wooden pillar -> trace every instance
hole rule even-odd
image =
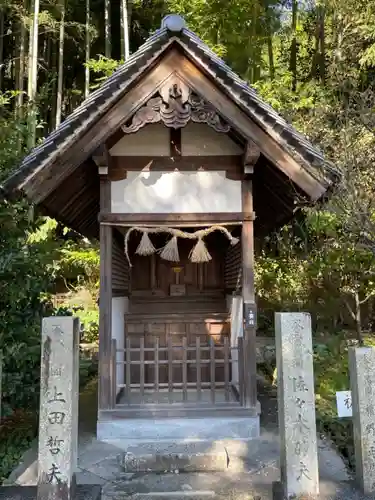
[[[156,258],[155,254],[152,254],[150,257],[150,278],[151,290],[154,291],[156,290],[157,286],[156,266]]]
[[[113,230],[111,226],[102,224],[100,226],[100,283],[99,306],[99,409],[111,409],[111,382],[110,378],[111,370],[111,349],[112,327],[112,248]],[[100,187],[100,198],[101,212],[107,212],[110,206],[110,181],[102,177]]]
[[[244,350],[244,378],[245,406],[250,407],[256,407],[257,403],[256,357],[256,311],[254,281],[254,237],[252,181],[247,178],[242,181],[242,207],[244,218],[242,229],[242,294],[243,298]]]

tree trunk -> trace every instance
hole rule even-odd
[[[3,84],[4,64],[4,11],[3,7],[0,6],[0,90],[4,89],[3,88]]]
[[[319,75],[322,83],[325,84],[326,75],[325,66],[325,61],[326,57],[325,50],[325,11],[322,5],[319,9],[319,39],[320,43],[319,66]]]
[[[270,79],[274,81],[275,75],[274,59],[273,48],[273,42],[272,35],[270,32],[267,37],[268,56],[269,64],[269,71]]]
[[[85,50],[85,58],[86,62],[85,73],[85,88],[84,95],[85,99],[87,98],[89,94],[90,76],[90,71],[88,66],[88,62],[90,58],[90,0],[86,0],[86,27]]]
[[[293,0],[292,5],[292,39],[290,57],[290,70],[292,74],[292,91],[296,91],[297,85],[297,40],[296,36],[297,26],[298,2],[297,0]]]
[[[126,61],[130,57],[129,36],[130,18],[128,4],[127,0],[120,0],[121,23],[121,55],[122,59]]]
[[[61,121],[62,103],[63,81],[63,73],[64,69],[63,65],[64,59],[64,47],[65,13],[65,0],[60,0],[60,19],[59,42],[59,47],[58,70],[57,95],[56,104],[56,128],[60,125]]]
[[[251,58],[250,79],[250,83],[254,83],[257,81],[259,73],[260,73],[258,68],[259,60],[259,52],[257,40],[257,13],[256,6],[254,3],[252,8],[251,31],[250,41],[249,39],[251,50]]]
[[[317,79],[318,75],[319,57],[320,39],[319,26],[318,13],[318,9],[316,12],[317,20],[316,18],[315,37],[315,43],[314,52],[312,57],[311,70],[311,75],[312,79]]]
[[[52,62],[52,45],[53,41],[52,36],[51,34],[47,34],[47,38],[46,61],[46,67],[48,74],[51,74],[52,65],[51,60]],[[52,121],[51,115],[52,105],[52,103],[56,101],[54,100],[56,99],[52,98],[51,103],[47,108],[46,118],[45,121],[47,125],[47,130],[49,135],[54,129],[51,125],[55,118],[55,115]],[[55,94],[53,91],[52,95],[54,96]]]
[[[341,63],[343,58],[342,50],[343,34],[343,27],[342,16],[336,12],[334,12],[332,24],[334,28],[334,45],[333,43],[334,51],[334,60],[336,64]]]
[[[361,306],[359,298],[359,293],[355,292],[354,296],[355,306],[355,323],[357,339],[358,341],[360,346],[364,345],[363,344],[362,330],[361,311]]]
[[[111,13],[111,9],[110,0],[105,0],[105,51],[105,55],[107,58],[111,58],[111,17],[110,19]]]
[[[51,72],[54,76],[53,80],[53,84],[52,93],[54,96],[57,91],[57,76],[58,78],[57,72],[58,50],[57,42],[55,38],[51,37],[51,46],[52,51],[51,60]],[[57,100],[56,99],[52,99],[51,108],[51,118],[50,129],[53,130],[56,128]]]
[[[25,58],[26,31],[24,17],[24,10],[20,16],[18,25],[19,27],[19,45],[18,60],[16,82],[16,88],[19,93],[17,97],[17,101],[18,115],[19,119],[23,118],[24,86]],[[24,0],[23,6],[25,11],[26,4]]]
[[[130,49],[129,42],[130,44],[129,35],[130,19],[129,15],[128,4],[127,0],[121,0],[122,11],[123,19],[122,18],[123,26],[124,48],[124,59],[125,61],[129,58],[130,54]]]
[[[125,39],[124,20],[124,5],[123,5],[126,0],[120,0],[120,47],[121,59],[125,61]]]
[[[324,84],[325,82],[325,15],[325,11],[323,6],[317,4],[316,9],[316,18],[315,41],[315,46],[313,58],[312,57],[311,74],[312,78],[319,80]]]
[[[254,60],[253,79],[253,83],[255,83],[260,80],[261,76],[261,69],[262,51],[262,47],[257,44],[254,51]]]
[[[37,92],[38,54],[38,28],[39,6],[39,0],[33,0],[32,32],[30,38],[30,45],[29,52],[30,56],[28,90],[29,103],[28,124],[28,147],[31,148],[35,146],[36,136],[36,117],[37,113],[35,100]]]
[[[33,39],[33,14],[35,5],[35,1],[34,0],[30,0],[29,7],[29,17],[30,15],[29,24],[29,35],[28,58],[28,82],[27,91],[29,97],[31,93],[31,89],[32,67],[32,61]]]

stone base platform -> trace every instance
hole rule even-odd
[[[164,419],[127,419],[103,421],[99,421],[97,427],[97,439],[106,442],[124,451],[120,458],[121,466],[126,473],[153,472],[218,472],[227,470],[232,458],[238,459],[237,450],[245,450],[243,455],[247,456],[249,445],[258,439],[260,434],[259,415],[249,417],[174,418]]]
[[[37,500],[37,486],[0,486],[0,500]],[[76,489],[76,493],[75,500],[101,500],[102,494],[102,485],[77,485]]]
[[[201,441],[214,441],[232,439],[243,439],[245,440],[258,438],[260,434],[260,422],[259,415],[254,416],[238,417],[224,416],[226,417],[177,418],[137,419],[138,418],[118,419],[109,419],[101,418],[97,424],[97,439],[101,441],[106,441],[119,440],[127,442],[131,445],[158,441],[159,442],[179,442],[183,443]]]

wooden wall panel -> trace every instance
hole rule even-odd
[[[240,290],[242,287],[242,258],[241,245],[239,242],[237,245],[229,247],[226,254],[225,259],[224,277],[226,290],[229,291]]]
[[[118,295],[120,294],[128,297],[129,293],[130,278],[129,267],[124,251],[119,242],[113,237],[112,244],[112,288],[113,294]]]

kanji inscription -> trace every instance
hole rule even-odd
[[[275,317],[277,365],[278,373],[278,394],[279,416],[281,443],[281,463],[284,494],[286,498],[303,495],[317,496],[319,492],[315,406],[312,349],[311,328],[310,315],[302,313],[277,313]]]
[[[73,500],[74,496],[76,461],[77,454],[78,398],[78,374],[79,324],[76,319],[69,317],[52,317],[43,319],[42,344],[41,382],[38,466],[38,500],[52,497],[56,500]]]
[[[356,465],[356,476],[359,486],[366,495],[375,493],[375,348],[369,347],[349,348],[349,361],[352,403],[353,417],[354,441]]]

